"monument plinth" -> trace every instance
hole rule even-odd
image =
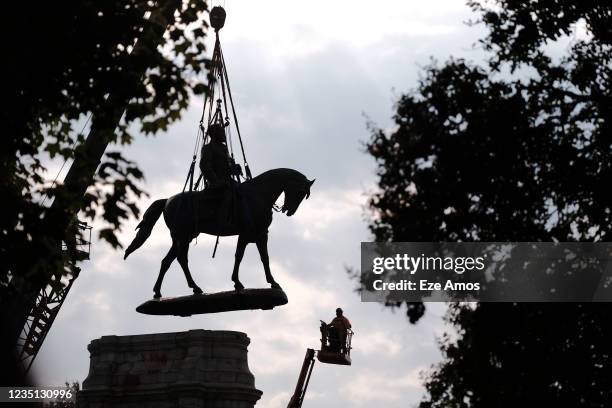
[[[90,371],[78,396],[79,408],[123,408],[144,407],[167,408],[174,407],[205,408],[253,408],[263,393],[255,388],[254,377],[248,368],[247,348],[250,341],[245,333],[230,331],[191,330],[184,332],[121,336],[104,336],[91,342],[88,347],[90,354]]]

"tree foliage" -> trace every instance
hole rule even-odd
[[[65,381],[63,390],[71,397],[59,397],[54,401],[42,404],[43,408],[75,408],[77,405],[77,395],[80,389],[80,386],[78,382],[71,382]]]
[[[5,11],[5,21],[2,27],[6,46],[4,50],[3,122],[5,126],[0,162],[2,209],[0,232],[1,263],[0,284],[6,285],[12,276],[29,274],[38,269],[33,263],[63,262],[57,256],[57,242],[69,240],[72,232],[58,226],[60,215],[49,210],[49,203],[61,193],[61,180],[54,186],[48,182],[56,168],[49,168],[48,163],[72,159],[84,137],[79,131],[110,121],[107,105],[115,103],[128,106],[112,138],[112,144],[95,176],[95,183],[79,206],[90,220],[97,216],[106,223],[99,236],[117,248],[116,232],[128,217],[139,215],[134,201],[144,193],[139,182],[145,177],[136,164],[121,154],[121,146],[131,143],[136,132],[150,135],[166,130],[169,124],[178,120],[187,106],[191,92],[203,92],[203,74],[207,61],[204,56],[204,42],[207,26],[204,20],[207,6],[203,1],[181,0],[146,1],[142,0],[114,1],[85,1],[61,2],[11,2]],[[153,33],[167,28],[162,9],[177,6],[176,10],[160,43]],[[87,127],[82,126],[91,117]]]
[[[373,128],[368,150],[378,163],[379,190],[369,200],[373,216],[369,226],[378,241],[608,241],[612,236],[612,194],[608,186],[612,177],[612,6],[603,2],[555,0],[531,1],[499,0],[468,2],[490,31],[480,43],[491,55],[486,64],[479,65],[455,58],[442,65],[433,63],[427,68],[416,89],[398,99],[392,133]],[[459,339],[445,335],[440,344],[445,360],[430,372],[425,382],[428,393],[421,407],[555,406],[609,406],[610,393],[606,385],[612,375],[612,348],[606,304],[480,304],[476,307],[452,306],[446,319],[459,331]],[[424,313],[424,305],[410,304],[409,315],[414,322]],[[558,53],[560,43],[569,44]]]
[[[609,324],[610,308],[599,304],[545,304],[520,303],[516,304],[481,304],[474,309],[453,305],[447,316],[448,321],[459,330],[459,340],[446,335],[439,341],[444,360],[429,373],[425,383],[427,394],[419,406],[423,408],[446,407],[507,407],[530,406],[609,407],[612,397],[609,387],[612,376],[612,330]]]

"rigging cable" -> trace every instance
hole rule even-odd
[[[238,135],[241,150],[245,167],[245,172],[248,180],[252,178],[249,166],[247,160],[241,135],[232,95],[231,93],[231,89],[228,75],[222,50],[219,46],[219,48],[225,81],[227,84],[228,93],[229,97],[237,133]]]
[[[189,184],[189,190],[193,192],[194,184],[194,175],[200,144],[205,145],[208,136],[204,124],[208,107],[208,116],[206,124],[208,128],[215,121],[227,129],[226,133],[230,150],[231,158],[234,159],[234,154],[232,138],[232,134],[229,128],[230,118],[227,102],[228,95],[239,141],[240,149],[245,169],[245,178],[248,180],[252,178],[251,172],[246,156],[235,107],[233,100],[229,78],[219,37],[219,30],[223,27],[223,22],[217,26],[211,22],[211,24],[215,29],[215,44],[211,61],[211,78],[205,94],[204,103],[195,142],[192,160],[183,189],[184,192]],[[203,177],[201,172],[195,183],[195,187],[197,190]],[[215,95],[220,93],[222,98],[218,99],[216,110],[214,106],[215,100]],[[225,111],[225,119],[222,115],[221,100]],[[211,10],[211,18],[213,18],[213,10]]]

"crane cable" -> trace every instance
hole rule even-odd
[[[241,151],[243,158],[247,179],[251,179],[252,177],[248,164],[241,135],[237,117],[233,100],[231,92],[230,84],[228,75],[222,50],[219,47],[223,69],[223,73],[227,84],[227,88],[235,124],[239,140]]]
[[[211,63],[212,67],[211,72],[212,79],[209,83],[204,98],[204,103],[196,137],[192,159],[183,189],[183,193],[189,187],[189,191],[197,190],[203,178],[203,174],[200,174],[194,185],[194,173],[200,146],[205,144],[208,136],[205,131],[204,122],[206,116],[207,106],[208,108],[208,116],[206,124],[208,128],[215,120],[227,128],[228,138],[228,144],[230,148],[231,158],[234,159],[232,139],[232,135],[229,129],[229,112],[227,102],[228,96],[230,102],[231,110],[238,137],[240,148],[245,169],[246,180],[250,180],[252,176],[249,165],[247,160],[231,90],[228,74],[219,38],[219,30],[222,28],[225,16],[225,12],[222,8],[217,6],[211,10],[211,24],[215,29],[216,38]],[[213,18],[218,17],[219,13],[223,13],[223,21],[220,25],[212,23]],[[216,101],[217,105],[216,110],[214,105],[217,86],[220,90],[219,95],[221,98]],[[221,100],[225,111],[225,119],[222,115]],[[214,17],[215,9],[217,13]],[[215,114],[212,113],[214,108]]]

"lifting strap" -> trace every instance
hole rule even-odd
[[[184,186],[183,191],[187,191],[187,186],[189,186],[189,191],[197,190],[203,178],[201,174],[194,183],[194,176],[196,168],[197,158],[201,144],[205,144],[208,136],[205,129],[215,122],[225,127],[229,126],[230,120],[230,113],[228,107],[227,100],[229,99],[232,115],[238,138],[243,161],[246,179],[251,180],[252,174],[247,159],[231,90],[231,86],[219,37],[219,30],[216,30],[215,46],[213,52],[213,56],[211,60],[211,79],[205,92],[204,103],[196,137],[193,156]],[[221,93],[220,97],[217,101],[217,106],[215,110],[215,86],[219,86]],[[231,158],[234,160],[233,147],[230,133],[227,141],[231,150]],[[221,105],[222,100],[225,113],[225,118],[223,115]],[[208,117],[205,116],[208,109]],[[238,175],[236,178],[239,181]]]
[[[223,27],[225,19],[225,11],[220,7],[215,7],[211,12],[211,24],[215,30],[215,44],[211,61],[211,79],[208,84],[205,94],[201,117],[196,135],[196,140],[192,159],[184,185],[183,190],[184,193],[189,185],[189,191],[198,190],[201,182],[206,183],[201,172],[194,184],[194,176],[196,169],[197,158],[200,151],[200,144],[205,145],[208,137],[206,130],[214,123],[218,123],[229,130],[230,119],[227,102],[228,96],[230,104],[238,138],[243,161],[246,180],[252,179],[251,171],[246,156],[230,86],[229,79],[219,37],[219,30]],[[222,99],[218,99],[216,109],[214,109],[215,97],[215,89],[218,80]],[[234,155],[231,135],[228,130],[227,136],[232,162],[234,161]],[[217,236],[212,256],[214,259],[219,242],[219,236]],[[240,183],[240,175],[234,175],[235,181]],[[221,100],[225,109],[225,119],[223,115],[221,105]],[[207,107],[209,116],[206,118]]]
[[[240,131],[239,125],[231,92],[231,88],[223,54],[221,48],[219,48],[223,70],[223,74],[225,78],[225,82],[227,83],[227,88],[235,124],[241,150],[245,167],[245,171],[247,178],[249,181],[252,177],[246,156],[242,139]]]

